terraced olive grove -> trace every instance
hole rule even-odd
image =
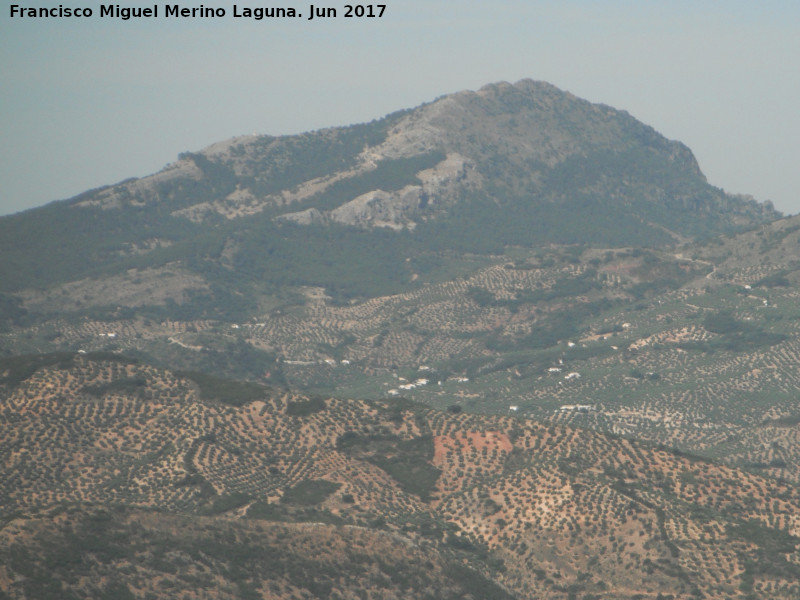
[[[675,598],[734,597],[795,598],[800,591],[800,493],[794,485],[671,450],[581,429],[511,417],[439,411],[406,401],[367,401],[305,396],[269,388],[242,402],[237,384],[216,382],[217,397],[203,400],[203,389],[192,378],[118,357],[73,354],[6,364],[0,415],[0,505],[5,516],[0,534],[0,553],[7,557],[0,572],[0,589],[8,597],[37,597],[37,590],[50,589],[66,597],[122,590],[130,597],[175,593],[204,596],[213,587],[226,597],[291,597],[302,588],[313,596],[346,597],[359,586],[387,588],[387,598],[416,585],[438,589],[431,597],[470,597],[457,581],[468,574],[493,598],[600,596],[624,598],[654,597],[668,588]],[[288,545],[291,558],[261,577],[250,570]],[[373,558],[347,560],[360,544]],[[424,574],[413,566],[428,560]]]

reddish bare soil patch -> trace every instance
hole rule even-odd
[[[497,431],[476,432],[474,431],[434,437],[434,454],[433,465],[440,466],[445,464],[445,457],[448,452],[453,452],[460,454],[472,451],[479,452],[485,449],[490,450],[495,449],[510,453],[513,444],[505,433]]]

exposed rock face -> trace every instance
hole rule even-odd
[[[457,153],[447,155],[446,159],[433,168],[421,171],[416,175],[422,183],[422,188],[428,203],[434,205],[439,201],[445,200],[451,202],[455,202],[459,193],[465,190],[478,188],[481,184],[481,177],[473,161]]]
[[[408,186],[397,192],[391,193],[377,190],[362,195],[332,211],[330,217],[332,221],[348,225],[369,226],[384,226],[398,229],[407,226],[413,227],[413,223],[408,217],[423,205],[425,197],[420,186]]]
[[[331,222],[360,227],[388,227],[393,229],[414,228],[416,224],[415,218],[426,209],[454,203],[457,199],[458,192],[467,187],[476,187],[479,183],[479,176],[473,163],[461,155],[453,154],[431,168],[420,171],[416,175],[421,185],[407,185],[397,191],[386,191],[378,189],[362,194],[332,210],[324,213],[314,208],[285,214],[275,218],[279,221],[288,221],[303,225],[317,225]]]
[[[314,225],[323,224],[327,222],[325,215],[315,208],[311,208],[306,210],[294,213],[290,213],[276,217],[276,221],[282,221],[291,222],[302,225]]]

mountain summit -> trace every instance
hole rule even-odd
[[[219,215],[231,219],[267,212],[276,220],[307,224],[337,223],[362,227],[414,228],[418,223],[448,215],[467,199],[475,199],[539,218],[550,209],[588,212],[626,217],[629,234],[659,225],[681,235],[706,233],[775,216],[770,207],[731,197],[708,185],[689,149],[677,142],[670,141],[626,113],[582,100],[547,83],[523,80],[513,85],[505,82],[444,96],[429,104],[367,124],[283,137],[255,136],[234,138],[211,146],[196,154],[188,153],[156,175],[100,190],[76,201],[76,206],[111,208],[165,201],[172,215],[199,223]],[[176,188],[194,190],[193,195],[175,193]],[[493,214],[493,221],[504,222],[504,214]]]

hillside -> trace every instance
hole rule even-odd
[[[241,322],[201,318],[171,319],[148,311],[141,303],[166,296],[180,284],[197,280],[178,267],[134,271],[108,278],[74,282],[42,292],[27,291],[9,300],[0,345],[8,354],[55,351],[120,351],[163,366],[206,372],[343,398],[388,399],[404,396],[441,409],[456,405],[470,412],[526,415],[545,422],[565,423],[639,438],[715,458],[768,475],[800,483],[796,363],[800,347],[797,306],[800,253],[798,216],[732,235],[670,249],[598,248],[576,245],[509,249],[503,256],[442,255],[435,271],[413,273],[423,282],[418,289],[346,303],[338,302],[322,287],[288,286]],[[113,299],[114,306],[104,310],[97,304]]]
[[[372,402],[303,396],[284,391],[153,368],[119,356],[62,354],[6,360],[0,412],[0,511],[0,593],[9,598],[162,596],[275,598],[326,597],[537,598],[796,598],[800,590],[800,495],[794,486],[661,448],[578,429],[515,418],[435,410],[403,402]]]

